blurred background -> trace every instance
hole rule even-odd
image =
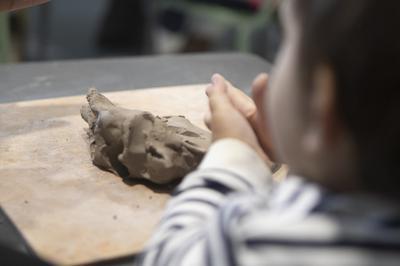
[[[0,62],[40,61],[108,57],[197,52],[228,51],[237,51],[256,54],[272,62],[274,61],[281,37],[277,9],[279,0],[83,0],[51,0],[49,3],[20,11],[8,13],[0,13]]]

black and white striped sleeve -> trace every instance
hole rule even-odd
[[[229,237],[224,221],[234,214],[235,217],[239,217],[244,208],[224,208],[232,201],[237,199],[239,194],[265,194],[272,182],[271,173],[266,165],[253,149],[243,142],[233,139],[224,139],[214,143],[197,170],[186,177],[178,187],[168,205],[160,223],[137,263],[141,265],[231,265],[232,253]],[[251,209],[254,204],[250,202],[247,211]],[[233,193],[237,196],[232,197]]]
[[[220,266],[231,265],[311,265],[397,265],[400,258],[400,234],[398,214],[398,204],[391,208],[386,202],[366,196],[359,198],[352,195],[336,195],[303,178],[291,175],[271,190],[272,184],[271,174],[265,164],[251,148],[242,142],[231,139],[224,139],[213,144],[198,170],[187,176],[168,203],[166,211],[156,231],[137,261],[136,265],[216,265]]]

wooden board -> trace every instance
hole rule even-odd
[[[0,203],[38,255],[57,264],[78,264],[127,255],[140,251],[158,221],[169,194],[155,191],[143,185],[126,184],[118,177],[110,173],[99,170],[90,161],[84,130],[87,126],[80,117],[79,110],[85,99],[84,95],[80,96],[4,104],[0,104]],[[175,87],[105,93],[109,98],[118,105],[130,108],[146,110],[159,115],[184,115],[195,124],[204,127],[203,115],[207,107],[207,101],[204,91],[204,85]]]

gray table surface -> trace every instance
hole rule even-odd
[[[0,65],[0,102],[8,102],[84,94],[89,87],[94,86],[101,91],[112,91],[162,86],[182,85],[200,83],[208,83],[212,74],[217,72],[223,74],[237,86],[248,92],[252,80],[259,72],[270,71],[270,65],[262,59],[253,55],[236,53],[220,54],[173,55],[163,56],[156,56],[129,58],[100,59],[90,60],[16,64]]]
[[[209,83],[212,73],[219,73],[223,75],[239,88],[249,93],[250,83],[259,72],[269,72],[271,68],[270,64],[262,59],[253,55],[237,53],[218,53],[216,54],[197,54],[119,58],[35,63],[13,64],[0,65],[0,103],[76,95],[84,94],[89,87],[96,86],[101,92],[164,86]],[[3,211],[0,205],[0,245],[13,249],[26,254],[30,254],[31,250]],[[131,262],[130,257],[120,260],[101,263],[101,265],[125,265],[126,261]]]

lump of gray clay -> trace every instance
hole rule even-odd
[[[195,126],[183,116],[168,116],[160,117],[144,111],[124,109],[115,105],[104,96],[93,88],[88,91],[87,98],[88,104],[81,107],[82,118],[89,124],[88,134],[90,146],[90,155],[94,165],[124,177],[137,178],[143,178],[158,184],[165,184],[182,177],[197,167],[211,142],[211,133]]]

